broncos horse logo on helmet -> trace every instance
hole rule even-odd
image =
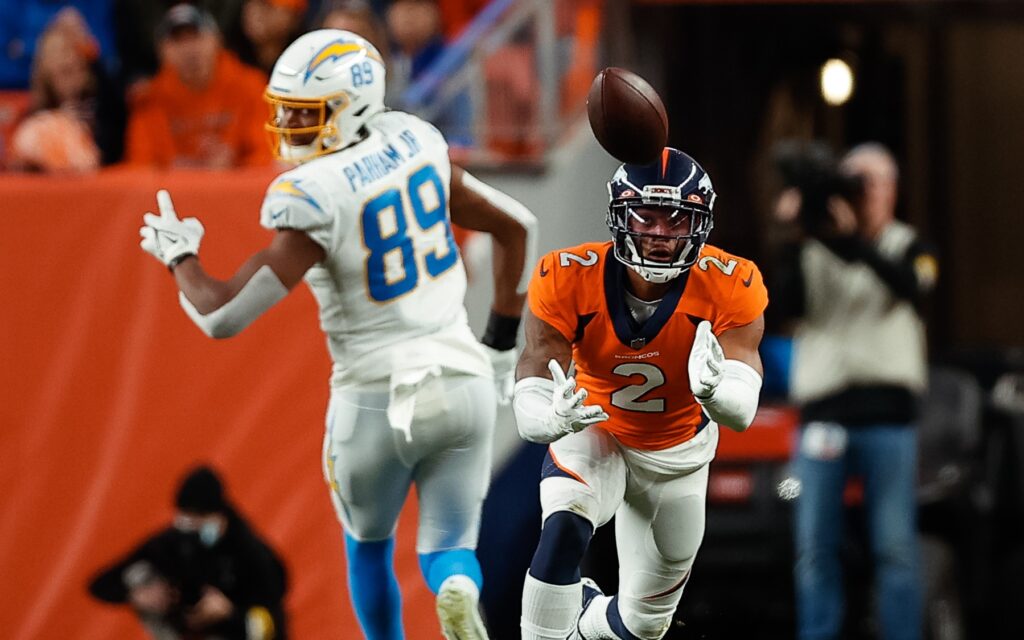
[[[674,279],[696,262],[713,226],[712,210],[716,196],[709,176],[694,159],[677,149],[666,147],[657,161],[648,165],[622,164],[608,183],[610,201],[607,216],[607,223],[613,237],[615,257],[649,282],[662,283]],[[662,209],[674,226],[670,235],[645,231],[643,210]],[[645,241],[671,242],[671,255],[647,256],[643,248]]]

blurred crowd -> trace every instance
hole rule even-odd
[[[0,0],[0,12],[7,16],[0,24],[0,169],[51,172],[82,172],[117,163],[154,167],[221,168],[268,165],[273,161],[263,129],[267,114],[260,99],[277,56],[298,36],[311,29],[337,28],[355,32],[376,45],[388,65],[387,103],[399,109],[401,92],[431,65],[487,1],[483,0],[211,0],[183,3],[142,0]],[[468,117],[464,109],[454,117]]]

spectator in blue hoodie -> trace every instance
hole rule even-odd
[[[388,95],[394,97],[389,101],[395,108],[412,110],[425,117],[441,131],[452,146],[468,146],[472,144],[472,105],[466,92],[457,94],[439,108],[426,113],[416,105],[405,104],[401,96],[411,85],[420,80],[445,51],[446,45],[442,28],[442,16],[437,0],[394,0],[386,12],[386,26],[391,42],[391,55],[388,68]]]

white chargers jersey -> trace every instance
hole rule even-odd
[[[468,326],[464,304],[466,274],[452,234],[449,210],[451,167],[444,138],[433,126],[409,114],[390,110],[368,121],[369,137],[352,146],[305,163],[279,176],[269,187],[261,211],[261,225],[270,229],[301,229],[325,249],[326,258],[306,272],[305,279],[319,305],[321,326],[326,334],[334,365],[333,386],[387,379],[396,370],[435,367],[477,375],[492,375],[490,360]]]

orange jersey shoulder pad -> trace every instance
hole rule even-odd
[[[576,339],[580,317],[593,312],[595,306],[602,305],[602,279],[603,267],[611,242],[598,243],[588,243],[553,251],[541,257],[537,264],[530,282],[528,293],[528,302],[530,310],[535,316],[549,324],[557,330],[571,343]]]
[[[768,303],[768,294],[762,276],[756,264],[749,260],[729,253],[712,245],[705,245],[698,260],[691,269],[685,297],[702,312],[694,314],[712,321],[714,333],[719,334],[726,330],[751,323],[762,315]]]

